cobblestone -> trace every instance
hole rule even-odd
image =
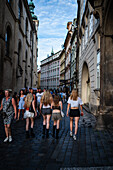
[[[13,138],[13,142],[4,144],[3,141],[5,137],[4,129],[3,125],[2,118],[0,118],[0,170],[4,169],[11,170],[27,170],[44,170],[42,169],[48,170],[53,169],[57,170],[58,169],[62,170],[66,169],[81,170],[95,170],[99,169],[105,170],[109,170],[113,169],[113,132],[111,129],[100,131],[95,130],[95,125],[96,121],[95,117],[91,114],[84,111],[84,116],[80,118],[79,123],[79,127],[76,141],[74,141],[72,137],[69,136],[69,120],[66,116],[62,119],[60,127],[59,138],[58,140],[52,137],[52,123],[51,121],[50,126],[49,139],[42,139],[42,119],[37,118],[35,121],[35,125],[34,130],[36,137],[32,139],[32,138],[26,140],[25,135],[25,120],[17,123],[13,120],[12,128]],[[64,106],[64,111],[66,114],[66,103]]]

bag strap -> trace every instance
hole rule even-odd
[[[10,101],[8,107],[6,109],[6,113],[7,111],[8,110],[10,106],[12,101],[12,97],[10,97]]]

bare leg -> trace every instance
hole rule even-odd
[[[75,117],[75,136],[77,133],[78,129],[78,125],[79,117]]]
[[[47,118],[44,114],[43,117],[43,125],[46,125]]]
[[[73,117],[70,117],[70,130],[72,133],[73,127]]]
[[[19,120],[20,116],[20,112],[21,110],[19,108],[18,113],[18,119],[16,120]]]
[[[51,115],[47,115],[47,120],[46,129],[49,129],[50,119]]]
[[[57,129],[59,129],[60,121],[61,120],[57,120]]]
[[[6,137],[8,137],[8,129],[7,125],[5,125],[5,129]]]
[[[26,131],[30,130],[29,129],[29,118],[26,118]]]
[[[10,124],[7,125],[8,131],[9,136],[11,136],[11,128]]]
[[[55,119],[54,123],[54,127],[57,123],[57,122]]]
[[[34,118],[31,118],[31,128],[33,128],[34,124]]]

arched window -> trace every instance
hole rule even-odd
[[[7,26],[6,32],[5,35],[5,55],[9,57],[10,56],[11,48],[11,31],[10,26]]]
[[[21,0],[19,0],[18,5],[18,18],[21,24],[22,11],[22,4]]]
[[[18,65],[20,65],[21,52],[21,42],[19,42],[18,47]]]
[[[26,38],[27,38],[28,26],[28,19],[26,18],[25,31]]]

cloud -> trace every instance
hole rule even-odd
[[[54,52],[56,52],[60,50],[61,48],[61,46],[64,42],[66,36],[67,30],[66,31],[67,22],[69,21],[73,21],[77,14],[77,0],[38,0],[34,0],[35,6],[35,13],[38,17],[39,21],[39,30],[38,34],[39,40],[39,46],[38,44],[39,51],[38,55],[39,55],[38,61],[38,65],[39,65],[41,60],[47,57],[47,54],[50,54],[53,46]]]

